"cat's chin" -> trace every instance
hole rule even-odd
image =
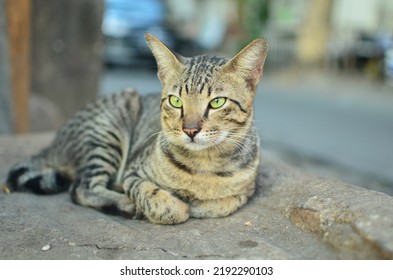
[[[194,142],[187,142],[189,143],[184,143],[184,147],[189,150],[194,151],[200,151],[205,150],[211,147],[211,145],[202,144]]]

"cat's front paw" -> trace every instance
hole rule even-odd
[[[158,189],[152,190],[149,198],[144,200],[144,215],[147,219],[153,223],[162,224],[179,224],[184,222],[189,219],[189,209],[188,205],[165,190]]]

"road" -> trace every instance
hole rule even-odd
[[[311,172],[330,177],[336,177],[350,183],[385,192],[393,195],[393,89],[356,77],[342,77],[335,75],[316,72],[298,74],[295,70],[295,75],[291,72],[283,74],[267,73],[260,84],[255,101],[255,118],[262,140],[263,152],[275,154],[290,164],[298,166]],[[143,69],[114,68],[106,71],[102,80],[100,94],[107,94],[131,85],[142,93],[157,92],[161,87],[154,71]]]

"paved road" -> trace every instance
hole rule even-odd
[[[256,123],[260,131],[265,151],[278,154],[285,160],[295,165],[299,165],[314,172],[329,176],[335,176],[349,182],[393,194],[393,89],[354,78],[347,79],[321,73],[314,73],[309,75],[287,75],[267,74],[259,88],[255,103]],[[106,72],[102,80],[101,93],[105,94],[131,85],[141,92],[146,93],[160,90],[160,84],[153,71],[122,69],[112,69]]]
[[[266,87],[261,87],[261,95],[256,100],[256,118],[267,146],[288,151],[313,162],[318,165],[329,166],[342,174],[344,178],[357,184],[372,184],[376,187],[390,187],[390,193],[393,194],[393,96],[379,95],[375,92],[366,93],[354,83],[353,88],[346,88],[347,84],[332,86],[333,94],[327,92],[331,88],[311,87],[280,88],[268,82]]]

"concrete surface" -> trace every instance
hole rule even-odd
[[[393,259],[393,197],[336,181],[313,177],[285,165],[272,158],[265,156],[262,161],[257,191],[253,199],[243,208],[232,216],[221,219],[192,219],[182,225],[172,226],[155,225],[142,220],[127,220],[120,217],[105,215],[94,210],[72,204],[67,193],[51,196],[38,196],[24,193],[0,194],[0,259]],[[4,181],[7,170],[14,163],[35,152],[50,141],[52,134],[32,134],[18,137],[0,137],[0,181]]]

